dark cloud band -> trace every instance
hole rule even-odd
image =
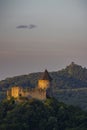
[[[29,27],[25,25],[20,25],[15,28],[22,29],[23,28],[24,29]]]

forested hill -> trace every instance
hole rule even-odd
[[[66,67],[66,68],[59,71],[54,72],[50,72],[51,77],[53,78],[53,86],[56,88],[64,89],[71,88],[78,88],[87,87],[87,69],[82,67],[81,66],[76,64],[73,61],[71,64]],[[37,73],[32,73],[27,75],[23,75],[10,78],[6,78],[5,80],[0,81],[0,88],[3,89],[1,88],[8,89],[6,88],[11,87],[15,85],[16,85],[24,87],[33,87],[37,86],[37,82],[40,77],[42,73],[43,72],[39,72]]]
[[[13,99],[9,100],[4,100],[1,102],[0,103],[0,130],[87,130],[87,112],[82,111],[81,109],[77,107],[69,106],[63,103],[53,99],[47,99],[43,102],[39,101],[40,100],[31,99],[25,102],[15,103]]]

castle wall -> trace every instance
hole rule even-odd
[[[50,91],[52,91],[51,84],[51,79],[50,81],[51,78],[49,76],[47,71],[45,71],[45,73],[42,79],[38,80],[38,87],[33,89],[32,87],[30,90],[26,91],[24,91],[24,89],[18,86],[16,86],[12,87],[8,92],[7,90],[7,97],[11,97],[10,98],[12,97],[17,98],[24,97],[31,98],[35,98],[41,100],[47,99],[46,98],[46,96],[51,97],[52,96],[52,92]]]
[[[33,90],[32,90],[28,92],[26,92],[24,96],[26,97],[40,99],[38,100],[42,100],[46,99],[46,91],[37,89]]]
[[[11,89],[7,90],[7,99],[10,99],[11,95]]]

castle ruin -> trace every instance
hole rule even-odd
[[[47,99],[45,98],[53,96],[52,95],[52,86],[51,82],[52,84],[52,79],[47,70],[45,70],[45,71],[42,75],[40,79],[39,78],[37,87],[29,89],[30,90],[24,91],[25,90],[21,87],[17,86],[13,86],[11,89],[7,90],[7,98],[10,99],[11,97],[15,97],[13,98],[17,99],[21,97],[33,98],[41,100]]]

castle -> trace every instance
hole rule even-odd
[[[46,99],[48,97],[52,97],[52,79],[47,70],[45,70],[45,71],[42,75],[40,79],[39,78],[37,87],[33,88],[28,89],[30,90],[24,91],[25,90],[21,87],[17,86],[13,86],[11,89],[7,90],[7,98],[10,99],[12,97],[16,98],[14,99],[19,99],[21,97],[33,98],[37,99],[42,100]]]

